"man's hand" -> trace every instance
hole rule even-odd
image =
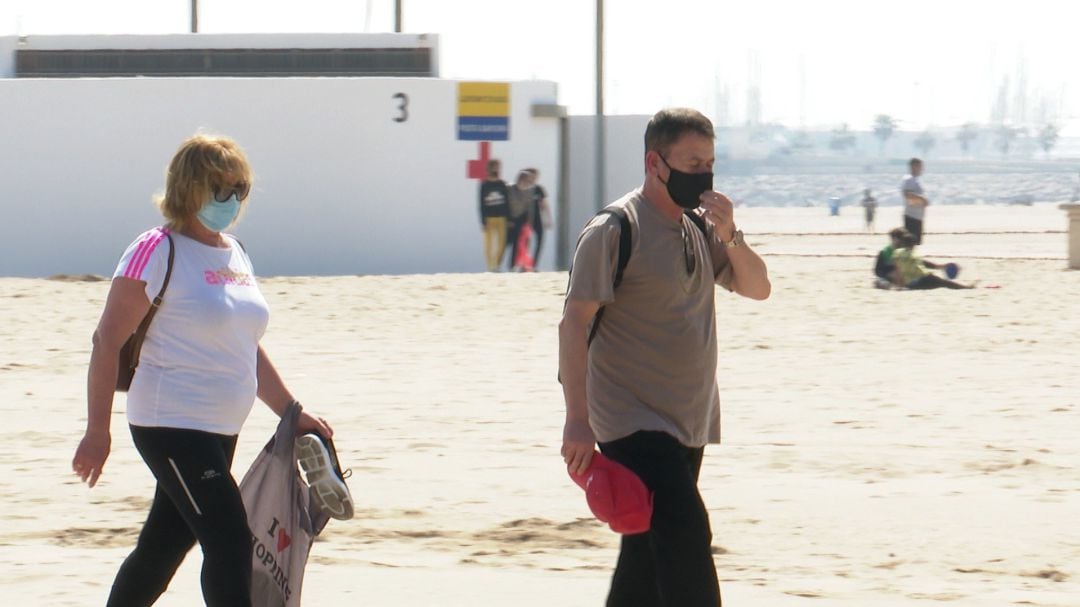
[[[594,433],[586,420],[575,418],[567,418],[564,428],[563,442],[561,453],[569,470],[577,474],[582,474],[589,466],[593,455],[596,442]]]
[[[706,191],[700,197],[700,207],[703,211],[703,218],[712,225],[717,236],[725,243],[733,239],[736,229],[734,218],[734,206],[731,200],[724,194],[713,191]]]
[[[107,432],[87,432],[82,439],[78,447],[72,462],[72,469],[83,481],[88,483],[89,487],[94,487],[102,472],[104,464],[109,455],[111,447],[111,435]]]

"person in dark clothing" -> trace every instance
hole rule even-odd
[[[875,287],[887,289],[900,284],[893,258],[894,253],[911,234],[906,228],[899,227],[889,231],[890,243],[878,253],[875,264],[874,273],[876,278]]]
[[[570,472],[580,474],[588,470],[597,444],[604,455],[635,473],[653,494],[653,511],[648,532],[624,535],[606,607],[717,607],[721,604],[708,513],[697,486],[705,444],[720,442],[720,413],[717,324],[730,321],[727,313],[717,316],[716,285],[754,300],[766,300],[772,291],[765,264],[736,227],[733,201],[712,189],[716,134],[710,121],[699,112],[684,107],[659,111],[645,128],[644,183],[606,208],[585,227],[576,247],[559,333],[559,368],[566,408],[561,455]],[[616,288],[622,222],[614,213],[623,212],[633,240],[633,254]],[[605,311],[602,324],[596,324],[601,306]]]
[[[546,191],[538,183],[539,171],[535,168],[528,168],[524,170],[530,174],[531,190],[533,194],[532,221],[532,227],[535,235],[533,256],[534,264],[538,264],[545,230],[551,227],[552,221],[550,208],[547,199]]]
[[[487,177],[481,182],[479,194],[479,207],[481,226],[483,236],[485,258],[488,271],[497,271],[501,263],[503,253],[507,239],[507,222],[509,193],[507,185],[500,177],[501,164],[499,160],[493,159],[487,163]]]
[[[512,270],[521,270],[517,254],[518,250],[518,241],[525,226],[532,223],[531,212],[533,194],[531,189],[529,173],[523,170],[518,173],[515,183],[508,187],[508,195],[507,239],[506,246],[509,250],[507,269]]]

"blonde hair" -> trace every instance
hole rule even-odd
[[[183,142],[170,162],[166,174],[166,186],[164,195],[156,197],[155,201],[170,228],[180,230],[187,226],[206,203],[210,201],[215,190],[229,189],[239,181],[247,183],[250,187],[253,181],[253,174],[249,163],[243,151],[235,141],[228,137],[205,134],[196,134]],[[246,206],[247,198],[241,204],[241,213]]]

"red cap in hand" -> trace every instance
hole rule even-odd
[[[652,502],[652,494],[638,476],[629,469],[599,453],[594,452],[589,468],[580,475],[568,470],[571,478],[585,491],[589,508],[597,519],[608,524],[613,531],[624,534],[637,534],[649,531],[653,507]]]

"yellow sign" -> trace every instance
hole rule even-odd
[[[510,93],[510,83],[473,82],[459,82],[458,87],[458,140],[493,141],[509,141]]]
[[[508,117],[510,113],[510,83],[468,82],[460,82],[458,89],[458,116],[487,117]]]

